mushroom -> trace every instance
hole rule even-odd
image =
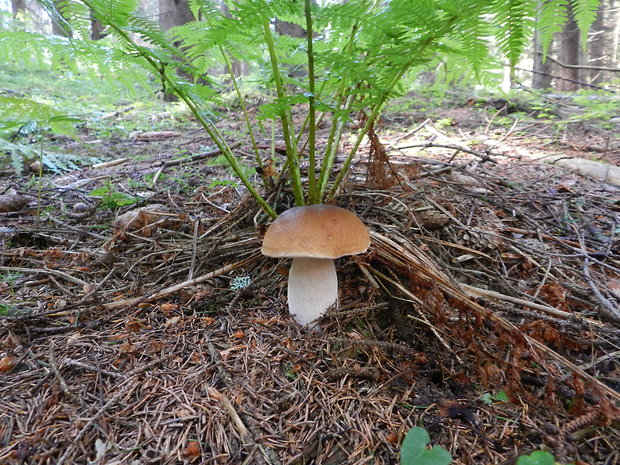
[[[309,205],[290,209],[282,213],[267,229],[262,246],[262,254],[271,257],[288,257],[293,259],[289,274],[288,289],[288,304],[290,312],[297,322],[305,326],[320,317],[338,299],[338,285],[334,259],[366,252],[370,244],[369,232],[362,222],[353,212],[331,205]]]

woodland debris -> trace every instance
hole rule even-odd
[[[27,197],[14,191],[7,194],[0,195],[0,213],[16,212],[24,208],[29,203],[30,199]]]
[[[113,229],[118,233],[130,230],[136,230],[141,229],[156,222],[164,218],[174,217],[179,215],[172,214],[166,211],[166,207],[161,204],[153,204],[146,206],[133,209],[118,216],[114,221],[112,225]]]
[[[310,336],[288,317],[285,306],[287,267],[258,254],[265,216],[256,214],[255,204],[231,187],[209,194],[209,200],[170,189],[156,197],[164,216],[155,215],[143,230],[127,230],[105,249],[108,238],[99,228],[112,222],[112,212],[96,208],[88,225],[84,218],[36,219],[6,215],[0,220],[11,236],[1,249],[0,310],[10,311],[0,324],[0,359],[8,356],[0,382],[0,429],[6,433],[0,445],[0,463],[82,463],[101,457],[110,462],[178,464],[179,460],[234,465],[241,463],[397,463],[401,438],[412,425],[425,425],[436,443],[450,449],[458,464],[470,461],[499,465],[514,455],[541,448],[546,424],[578,426],[593,431],[586,439],[581,430],[568,434],[567,461],[603,462],[614,453],[620,437],[611,422],[618,386],[618,328],[601,318],[583,267],[587,255],[589,278],[606,299],[616,304],[613,281],[620,275],[614,250],[614,195],[584,177],[574,176],[574,184],[560,168],[536,163],[484,164],[462,152],[450,161],[451,152],[432,150],[436,160],[407,159],[409,179],[397,183],[385,191],[349,184],[335,202],[359,215],[375,233],[369,254],[339,263],[341,309],[326,313],[324,334]],[[461,283],[553,308],[573,316],[553,316],[520,303],[485,296],[477,300],[466,294]],[[42,193],[42,208],[59,212],[60,196],[68,206],[84,199],[70,187]],[[460,184],[448,175],[458,170],[476,181]],[[284,208],[289,200],[285,191],[278,191],[273,202]],[[59,271],[86,282],[85,287],[46,270]],[[581,231],[586,253],[571,223]],[[481,392],[489,395],[489,404],[478,401]],[[115,169],[130,172],[128,163]],[[357,175],[367,167],[356,165]]]
[[[561,155],[540,157],[540,160],[546,163],[559,165],[592,177],[606,183],[616,186],[620,186],[620,167],[614,166],[608,163],[569,156]]]
[[[129,161],[131,159],[127,158],[120,158],[118,159],[111,160],[104,162],[95,164],[91,166],[91,168],[98,169],[107,168],[120,165],[125,163]]]
[[[175,131],[151,131],[153,132],[134,133],[130,134],[129,138],[138,141],[147,142],[151,142],[180,137],[182,133]]]

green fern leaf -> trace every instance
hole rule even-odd
[[[530,0],[498,0],[495,4],[495,9],[496,16],[495,23],[499,26],[496,35],[500,49],[507,58],[512,68],[516,65],[523,52],[530,42],[530,38],[535,22],[535,3]]]
[[[0,128],[7,123],[12,126],[16,124],[21,125],[33,121],[46,125],[51,125],[55,132],[69,134],[74,133],[74,128],[72,122],[76,121],[74,118],[67,116],[47,105],[29,99],[18,97],[10,97],[0,96]]]
[[[585,50],[586,44],[587,34],[592,24],[593,24],[597,17],[600,0],[571,0],[572,11],[576,22],[580,30],[581,34],[582,45]]]
[[[537,19],[537,23],[543,54],[546,57],[550,45],[555,35],[561,31],[567,20],[567,10],[568,0],[547,0],[540,3]]]

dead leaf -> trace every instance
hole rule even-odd
[[[240,330],[236,332],[231,336],[234,338],[238,339],[242,339],[246,336],[245,335],[244,331]]]
[[[92,292],[96,289],[96,285],[91,283],[88,283],[83,285],[83,292],[84,294],[88,294]]]
[[[145,327],[144,323],[143,323],[138,320],[134,318],[130,318],[126,321],[125,326],[125,330],[129,332],[137,332],[141,331]]]
[[[15,356],[11,355],[7,355],[0,359],[0,373],[4,373],[8,372],[18,365],[19,361],[19,358]]]
[[[7,348],[14,349],[21,346],[23,344],[20,338],[16,335],[13,332],[9,331],[7,336],[3,342],[3,345]]]
[[[620,299],[620,281],[618,280],[612,280],[607,283],[608,288],[617,299]]]
[[[112,226],[116,234],[121,234],[125,231],[130,230],[138,230],[157,221],[163,216],[170,216],[166,211],[165,206],[160,204],[153,204],[143,207],[133,209],[117,217]]]
[[[190,440],[182,451],[181,453],[184,458],[191,460],[200,457],[201,453],[200,446],[197,441]]]
[[[569,307],[566,302],[567,292],[559,283],[555,282],[550,282],[552,283],[547,283],[542,286],[539,294],[540,298],[548,304],[561,310],[565,311],[569,311]]]
[[[166,327],[176,326],[179,322],[181,320],[181,316],[176,316],[167,320],[164,325]]]
[[[169,316],[176,310],[180,307],[176,304],[161,304],[159,307],[160,311],[161,310],[164,315]]]
[[[263,166],[262,173],[263,177],[267,178],[276,176],[278,174],[273,162],[273,160],[269,159]]]

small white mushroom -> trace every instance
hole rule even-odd
[[[297,322],[303,325],[308,325],[321,316],[338,299],[338,285],[334,259],[366,252],[370,244],[369,231],[355,214],[342,208],[330,205],[312,205],[292,208],[284,212],[270,225],[263,240],[262,251],[265,256],[294,258],[289,274],[288,291],[288,303],[290,312]]]

